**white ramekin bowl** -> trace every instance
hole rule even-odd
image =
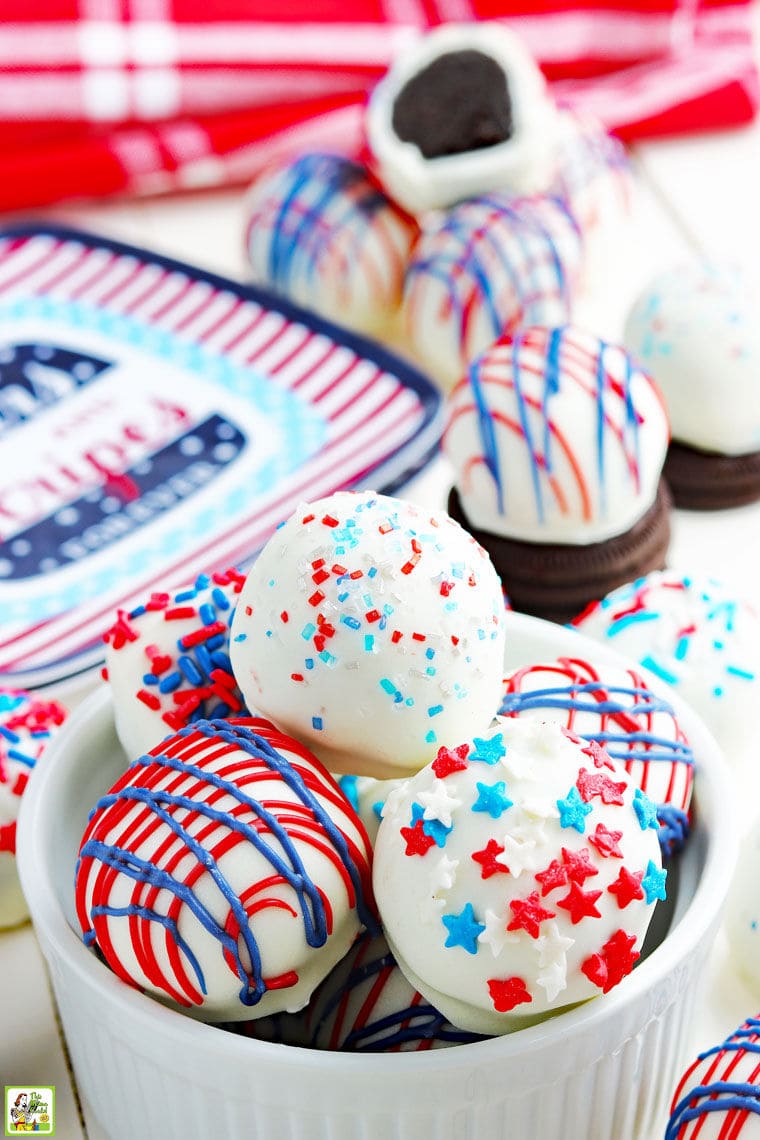
[[[670,876],[671,902],[655,916],[661,942],[613,992],[556,1018],[501,1038],[436,1051],[381,1055],[330,1053],[256,1041],[193,1021],[122,984],[81,942],[74,914],[74,870],[78,845],[90,808],[127,763],[115,737],[109,694],[105,685],[78,707],[47,753],[25,793],[19,830],[19,869],[41,947],[46,956],[82,1100],[111,1140],[249,1140],[535,1140],[647,1140],[663,1132],[669,1098],[689,1050],[688,1033],[703,966],[716,932],[737,854],[729,775],[720,751],[696,715],[669,692],[696,754],[695,827],[685,850]],[[572,631],[520,615],[509,615],[507,668],[553,658],[559,653],[621,660]]]

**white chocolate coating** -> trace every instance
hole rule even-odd
[[[675,1091],[664,1140],[760,1140],[760,1019],[751,1016],[720,1045],[706,1050],[685,1071]]]
[[[373,921],[368,905],[370,845],[361,823],[331,777],[305,748],[261,719],[246,718],[228,721],[202,721],[168,739],[134,763],[94,809],[83,838],[77,870],[76,911],[87,945],[96,943],[111,968],[121,979],[202,1020],[235,1021],[301,1009],[318,983],[347,950],[366,921]]]
[[[646,668],[673,687],[703,719],[730,760],[756,732],[758,694],[760,690],[760,618],[754,609],[724,584],[707,577],[667,570],[654,572],[616,589],[577,618],[573,623],[580,632],[603,643]]]
[[[727,900],[725,919],[725,929],[733,960],[744,981],[748,984],[760,1005],[760,892],[757,887],[760,882],[760,817],[757,817],[742,839],[738,861]]]
[[[246,251],[253,281],[336,322],[364,331],[380,331],[392,319],[400,304],[404,267],[417,232],[416,225],[390,202],[362,166],[342,156],[325,153],[307,153],[269,168],[254,182],[247,199]]]
[[[550,327],[569,323],[582,265],[582,241],[577,222],[561,200],[540,197],[520,199],[502,192],[467,200],[446,213],[428,215],[408,265],[404,290],[403,322],[413,351],[438,381],[449,388],[463,376],[474,360],[500,337],[532,325]]]
[[[505,680],[501,715],[554,721],[588,741],[595,740],[605,748],[612,759],[622,764],[634,783],[658,805],[666,804],[688,813],[692,793],[694,760],[690,745],[669,702],[653,690],[637,669],[561,656],[556,661],[529,665],[514,671]]]
[[[529,542],[589,544],[628,531],[654,503],[668,443],[668,423],[656,386],[622,349],[572,327],[552,329],[528,328],[500,341],[483,354],[451,394],[442,448],[454,467],[461,505],[470,523],[478,529]]]
[[[559,131],[558,114],[538,67],[517,36],[500,24],[486,22],[469,24],[443,24],[400,53],[389,70],[371,94],[365,122],[368,145],[379,176],[390,195],[411,213],[446,207],[464,199],[497,190],[523,195],[545,191],[555,171],[555,147]],[[463,153],[426,158],[414,143],[400,140],[392,125],[394,102],[407,82],[440,55],[465,49],[479,51],[494,59],[505,71],[512,110],[513,128],[512,136],[502,143]]]
[[[273,535],[250,570],[234,616],[230,651],[234,673],[247,701],[314,750],[330,771],[384,778],[415,771],[435,755],[440,743],[452,737],[463,738],[487,726],[499,705],[505,634],[504,607],[498,576],[483,549],[450,516],[372,492],[340,492],[311,504],[303,504]]]
[[[760,450],[760,326],[757,316],[760,305],[760,291],[731,267],[684,264],[657,276],[636,301],[627,318],[624,336],[626,345],[658,383],[667,405],[674,439],[707,452],[736,456]]]
[[[376,842],[373,877],[376,900],[389,944],[408,979],[454,1024],[474,1032],[499,1034],[611,989],[630,971],[639,952],[657,897],[665,897],[654,805],[597,746],[585,744],[556,724],[500,717],[484,735],[457,747],[441,749],[435,761],[388,796]]]
[[[586,239],[599,230],[609,237],[612,227],[624,225],[630,211],[633,192],[633,175],[624,144],[608,133],[601,123],[591,115],[574,110],[562,109],[560,113],[559,152],[556,175],[547,193],[564,199]]]
[[[192,585],[176,590],[156,592],[143,604],[130,613],[121,613],[106,635],[106,676],[112,692],[117,734],[130,762],[167,737],[195,719],[241,715],[245,712],[242,696],[231,673],[229,658],[229,628],[244,576],[234,569],[208,575],[200,575]]]
[[[23,922],[28,916],[28,909],[21,889],[16,866],[16,827],[22,797],[32,771],[51,739],[67,716],[67,711],[58,701],[44,700],[24,691],[10,688],[0,688],[0,930]]]

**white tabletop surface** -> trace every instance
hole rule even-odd
[[[584,322],[606,337],[618,336],[628,305],[654,271],[702,254],[733,259],[747,266],[760,264],[760,227],[757,223],[757,204],[760,200],[760,123],[747,129],[637,146],[633,154],[638,177],[637,206],[630,236],[604,291],[589,299],[583,313]],[[63,1140],[105,1140],[95,1121],[82,1122],[59,1034],[44,967],[31,926],[0,933],[0,1084],[55,1084],[57,1091],[57,1136]],[[143,201],[65,206],[33,216],[84,228],[155,250],[231,277],[244,279],[242,190],[228,190]],[[670,564],[710,573],[760,605],[760,504],[752,507],[710,514],[676,512]],[[760,1007],[760,993],[753,995],[735,976],[720,935],[710,963],[693,1030],[694,1051],[719,1041]],[[404,494],[430,505],[443,505],[449,475],[441,459],[415,480]],[[745,801],[743,827],[751,818]]]

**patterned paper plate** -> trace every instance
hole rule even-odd
[[[436,448],[441,426],[441,396],[428,380],[384,350],[269,295],[136,248],[71,230],[24,227],[0,231],[0,670],[4,683],[39,685],[76,674],[102,659],[100,636],[119,607],[129,609],[155,588],[192,581],[197,573],[249,561],[279,523],[302,500],[357,486],[395,491],[425,464]]]

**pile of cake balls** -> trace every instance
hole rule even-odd
[[[119,613],[106,635],[106,669],[125,762],[123,774],[91,811],[76,865],[76,906],[84,940],[124,982],[196,1018],[255,1037],[319,1048],[374,1051],[441,1047],[512,1031],[612,991],[636,965],[656,907],[666,904],[668,867],[687,839],[694,757],[671,705],[634,669],[567,657],[532,664],[503,676],[511,619],[498,577],[485,550],[450,516],[366,490],[303,503],[275,532],[246,575],[236,570],[202,575],[187,590],[156,592],[134,611]]]

